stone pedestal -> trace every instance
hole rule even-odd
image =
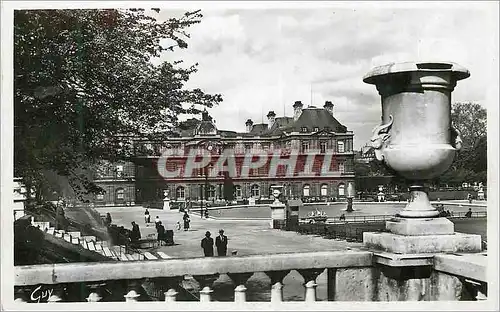
[[[390,233],[372,233],[365,232],[363,235],[363,242],[366,247],[389,252],[406,254],[427,253],[463,252],[481,252],[481,235],[457,233],[444,235],[428,235],[408,236]]]
[[[163,210],[169,210],[170,208],[170,200],[169,198],[165,198],[163,202]]]
[[[279,229],[281,228],[285,225],[286,219],[286,205],[280,202],[277,203],[275,202],[270,205],[271,211],[271,228],[275,229]]]
[[[454,234],[454,225],[451,221],[446,218],[403,218],[397,217],[386,222],[386,229],[395,234],[411,236],[428,235],[449,235]]]
[[[370,248],[396,253],[405,253],[410,254],[423,253],[462,252],[481,252],[481,235],[454,233],[454,224],[446,218],[394,218],[386,222],[386,228],[391,233],[363,233],[363,241],[364,245]]]

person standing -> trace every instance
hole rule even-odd
[[[188,231],[189,229],[190,218],[188,214],[186,213],[188,212],[185,212],[183,217],[184,225],[184,231]]]
[[[156,216],[155,219],[155,228],[157,228],[159,223],[161,223],[160,218],[159,220],[159,216]]]
[[[136,222],[134,221],[131,222],[132,226],[132,230],[131,233],[130,238],[132,242],[138,241],[141,237],[140,230],[138,224],[134,223]]]
[[[211,237],[211,233],[208,231],[207,231],[204,238],[201,241],[201,248],[203,249],[205,257],[211,257],[214,255],[214,251],[213,247],[214,243],[213,239]]]
[[[56,218],[55,216],[56,222],[56,229],[59,230],[67,230],[67,221],[65,217],[64,206],[64,202],[61,198],[57,203],[56,212]]]
[[[162,242],[165,241],[165,230],[164,226],[163,226],[161,221],[159,221],[156,226],[157,232],[157,240],[161,246],[163,245]]]
[[[145,216],[145,222],[146,224],[150,223],[150,214],[148,209],[146,207],[146,210],[144,214]]]
[[[109,211],[106,215],[106,220],[105,218],[106,224],[106,226],[110,226],[112,222],[112,219],[110,214]]]
[[[215,243],[217,250],[218,257],[219,256],[226,256],[227,252],[228,239],[227,236],[224,235],[224,231],[225,230],[221,229],[219,231],[219,236],[216,237]]]

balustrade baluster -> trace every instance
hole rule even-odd
[[[228,274],[228,275],[234,282],[236,286],[234,292],[234,301],[237,302],[246,302],[246,292],[247,288],[246,288],[245,284],[249,278],[254,274],[252,273],[240,273],[236,274]]]
[[[57,303],[62,301],[64,297],[65,289],[66,289],[65,285],[60,285],[56,286],[53,292],[49,298],[47,299],[47,303]]]
[[[304,270],[298,270],[298,271],[302,276],[304,278],[305,284],[304,282],[305,292],[305,301],[308,302],[315,302],[316,300],[316,286],[317,288],[316,280],[317,276],[321,274],[324,270],[325,269],[306,269]]]
[[[141,282],[137,280],[130,280],[132,281],[128,281],[128,291],[124,296],[126,302],[136,302],[138,301],[140,296],[141,296],[138,290],[141,285]]]
[[[156,278],[154,280],[154,287],[160,292],[164,294],[164,301],[167,302],[172,302],[177,301],[177,294],[178,294],[177,290],[180,284],[184,278],[183,276],[178,276],[180,277]]]
[[[104,298],[101,296],[102,292],[102,287],[103,287],[107,284],[105,283],[91,283],[93,284],[88,284],[87,287],[88,287],[90,292],[87,298],[86,297],[87,302],[98,302],[102,300]]]
[[[175,289],[171,288],[166,292],[164,293],[165,297],[165,302],[173,302],[177,301],[177,296],[178,292]]]
[[[126,302],[136,302],[138,301],[138,297],[140,297],[140,294],[137,293],[136,290],[130,290],[124,297]]]
[[[283,300],[283,279],[289,274],[290,270],[284,270],[282,271],[271,271],[265,272],[267,276],[271,279],[271,302],[282,302]]]
[[[193,276],[193,277],[200,285],[200,302],[208,302],[212,301],[212,291],[213,293],[212,287],[213,283],[218,279],[219,275],[220,274],[214,274],[212,275],[203,275]]]

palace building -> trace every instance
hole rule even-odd
[[[208,112],[204,111],[200,120],[194,118],[189,120],[190,127],[165,140],[158,141],[144,140],[134,140],[136,158],[133,163],[114,164],[99,173],[94,181],[107,192],[95,197],[95,205],[123,205],[146,204],[163,200],[165,194],[170,200],[179,202],[204,200],[215,201],[224,199],[224,181],[228,174],[223,172],[214,172],[214,167],[226,151],[231,151],[231,160],[224,163],[235,166],[232,179],[235,200],[254,199],[266,199],[271,197],[271,186],[282,185],[286,196],[290,198],[313,198],[319,200],[343,199],[354,190],[354,167],[353,134],[334,117],[334,104],[328,100],[321,109],[313,106],[305,107],[298,101],[293,104],[294,117],[278,116],[271,110],[267,115],[267,123],[258,124],[249,119],[245,122],[246,132],[239,132],[218,129]],[[192,155],[203,153],[210,156],[208,162],[190,172],[185,172],[187,162],[193,162]],[[181,174],[166,177],[158,171],[158,161],[161,155],[168,155],[164,169],[169,172],[177,172]],[[253,165],[244,160],[249,154]],[[258,166],[254,162],[259,160],[259,155],[264,156]]]

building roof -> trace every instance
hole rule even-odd
[[[310,107],[303,109],[301,114],[297,120],[289,126],[283,128],[282,130],[286,132],[302,132],[302,128],[306,127],[309,130],[306,132],[312,132],[314,127],[318,127],[319,129],[323,129],[327,128],[331,131],[339,133],[343,133],[347,132],[347,128],[339,122],[326,110],[322,108]]]
[[[259,124],[254,124],[250,132],[250,134],[257,135],[259,135],[263,133],[267,130],[268,130],[268,125],[263,123]]]

